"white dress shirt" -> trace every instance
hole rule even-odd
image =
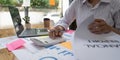
[[[88,16],[93,15],[94,15],[94,19],[102,19],[106,21],[106,23],[107,23],[112,26],[115,26],[115,28],[120,29],[120,0],[100,0],[100,2],[93,7],[91,6],[93,5],[89,4],[87,0],[74,0],[67,10],[66,11],[65,16],[64,14],[64,18],[63,16],[56,25],[59,25],[63,26],[66,30],[70,24],[71,24],[74,19],[76,19],[77,26],[79,26],[81,22],[85,20]]]
[[[91,15],[95,16],[94,17],[94,19],[102,19],[106,21],[106,23],[110,25],[111,26],[115,26],[115,28],[120,29],[120,0],[100,0],[100,2],[93,7],[91,6],[93,5],[89,4],[87,0],[73,0],[73,1],[72,3],[66,11],[65,15],[60,20],[56,25],[60,25],[64,27],[66,30],[68,27],[74,19],[76,19],[77,27],[80,27],[78,26]],[[77,59],[79,60],[80,57],[78,49],[79,43],[81,41],[75,40],[71,43],[74,43],[72,44],[73,46],[73,50],[74,52],[77,51],[77,53],[73,53],[75,54]],[[78,37],[80,36],[79,34]],[[78,29],[80,28],[76,28]],[[78,43],[76,43],[77,41]]]

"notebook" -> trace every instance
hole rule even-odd
[[[21,19],[18,8],[17,8],[13,6],[9,6],[8,9],[9,7],[10,14],[12,18],[12,20],[16,33],[18,37],[31,37],[44,35],[48,35],[48,30],[45,28],[36,28],[26,29],[24,28],[22,22],[21,24]]]

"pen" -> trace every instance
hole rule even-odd
[[[108,28],[115,33],[120,35],[120,31],[119,30],[112,27],[108,25]]]

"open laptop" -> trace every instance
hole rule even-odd
[[[18,37],[31,37],[44,35],[48,35],[48,30],[45,28],[37,28],[25,29],[21,22],[21,19],[18,8],[17,8],[13,6],[9,6],[8,9],[9,7],[10,14],[12,18],[13,23],[16,33]]]

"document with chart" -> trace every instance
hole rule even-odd
[[[76,30],[73,43],[73,50],[75,54],[74,54],[76,58],[76,59],[81,60],[120,60],[120,56],[119,58],[120,54],[120,36],[116,34],[113,32],[107,33],[109,34],[105,34],[97,35],[92,33],[88,30],[88,26],[93,20],[94,22],[94,18],[93,16],[89,16],[86,20],[82,22],[78,28],[80,28]]]

